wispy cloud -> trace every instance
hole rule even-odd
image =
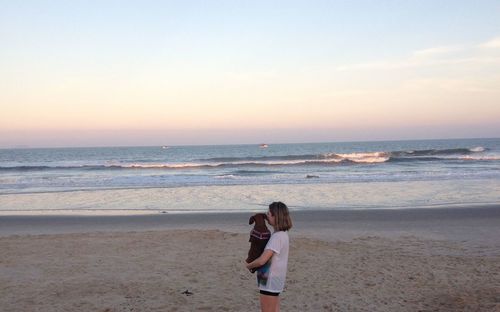
[[[409,68],[418,66],[420,65],[416,62],[408,60],[409,61],[388,61],[382,62],[360,63],[348,65],[345,65],[337,67],[337,71],[345,71],[368,70],[393,70],[398,69]]]
[[[500,55],[486,55],[480,52],[482,48],[500,48],[500,36],[487,42],[478,45],[458,46],[442,46],[423,49],[412,52],[408,57],[395,60],[387,60],[375,62],[350,64],[337,67],[337,71],[383,70],[397,70],[424,67],[460,65],[476,65],[481,66],[486,64],[493,65],[500,65]]]
[[[412,56],[421,58],[422,57],[431,57],[440,56],[451,53],[451,52],[455,52],[463,50],[463,47],[453,46],[444,46],[440,47],[428,48],[426,49],[414,51]]]
[[[338,72],[339,71],[374,70],[397,70],[413,68],[441,66],[460,65],[500,65],[500,57],[488,57],[477,56],[473,57],[465,57],[448,59],[428,60],[430,59],[421,60],[410,58],[405,60],[367,63],[362,63],[337,67]]]
[[[407,81],[402,84],[402,90],[407,91],[436,90],[440,90],[452,93],[456,93],[459,89],[461,94],[468,93],[493,93],[500,94],[497,86],[500,81],[500,76],[495,79],[487,80],[482,80],[463,78],[420,78]]]
[[[497,37],[490,40],[489,41],[479,45],[479,47],[484,48],[500,48],[500,37]]]

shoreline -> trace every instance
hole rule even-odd
[[[206,209],[200,210],[196,210],[146,209],[135,208],[125,209],[100,209],[90,208],[68,209],[60,208],[62,209],[26,209],[20,210],[0,209],[0,217],[82,217],[126,217],[167,214],[172,215],[191,215],[202,214],[206,215],[215,214],[225,214],[252,213],[258,209],[245,210],[239,209],[210,210]],[[391,206],[380,206],[376,208],[363,206],[356,206],[337,208],[324,208],[310,207],[287,205],[292,212],[312,212],[335,211],[383,211],[390,210],[394,211],[405,210],[440,209],[456,209],[473,208],[500,207],[500,204],[493,202],[472,202],[468,203],[440,203],[425,205],[415,205],[403,206],[399,205]],[[267,206],[266,204],[255,204],[265,210]]]
[[[444,208],[448,206],[481,206],[499,203],[500,186],[497,180],[493,179],[470,180],[464,181],[454,179],[443,181],[372,182],[368,183],[328,183],[294,184],[201,186],[173,188],[143,188],[127,190],[88,191],[11,195],[0,195],[0,216],[19,215],[126,215],[159,214],[164,211],[168,213],[189,213],[253,211],[266,209],[269,203],[278,199],[283,199],[291,210],[328,210],[332,209],[361,210],[381,209]]]

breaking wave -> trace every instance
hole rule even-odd
[[[226,157],[199,159],[194,162],[178,163],[152,163],[150,164],[138,163],[103,165],[59,166],[25,166],[0,167],[0,171],[34,171],[57,170],[127,170],[150,169],[167,169],[171,170],[182,169],[238,168],[245,167],[302,166],[320,166],[340,164],[371,164],[391,162],[434,161],[452,160],[493,161],[500,160],[499,155],[490,155],[480,154],[488,150],[481,146],[472,148],[436,149],[384,152],[386,151],[351,153],[333,153],[317,154],[295,155],[283,155],[255,157]]]

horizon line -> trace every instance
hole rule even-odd
[[[316,144],[343,143],[358,143],[381,142],[426,141],[453,140],[472,140],[476,139],[487,140],[491,140],[500,139],[500,137],[457,137],[453,138],[425,138],[403,139],[386,139],[364,140],[348,140],[326,141],[293,142],[270,142],[248,143],[234,143],[212,144],[179,144],[171,145],[165,144],[149,145],[114,145],[82,146],[48,146],[32,147],[28,145],[10,146],[4,147],[0,145],[0,150],[17,149],[67,149],[90,148],[123,148],[146,147],[161,147],[165,146],[170,147],[192,147],[215,146],[225,146],[258,145],[262,144],[273,145],[283,145]]]

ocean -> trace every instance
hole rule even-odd
[[[77,214],[126,214],[183,213],[265,210],[270,201],[284,201],[293,210],[316,209],[393,209],[445,207],[496,204],[500,203],[500,139],[454,139],[450,140],[433,140],[244,145],[69,148],[0,149],[0,215]]]

